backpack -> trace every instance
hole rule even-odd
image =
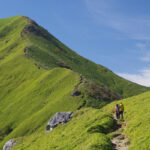
[[[119,112],[119,107],[115,106],[115,112]]]
[[[119,112],[120,111],[124,111],[124,107],[123,104],[120,104]]]

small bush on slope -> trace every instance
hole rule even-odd
[[[146,92],[146,93],[136,96],[126,99],[122,100],[123,103],[125,107],[125,120],[127,124],[127,129],[125,130],[125,134],[129,139],[130,143],[130,147],[129,150],[150,150],[150,92]],[[121,102],[119,101],[112,103],[104,107],[104,111],[108,111],[111,112],[114,108],[115,104]]]

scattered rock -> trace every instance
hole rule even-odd
[[[73,91],[72,96],[77,96],[81,95],[81,93],[78,89],[79,87],[83,82],[83,77],[81,75],[80,80],[80,82],[78,83]]]
[[[66,68],[72,70],[72,69],[66,62],[62,61],[57,61],[56,63],[59,67]]]
[[[128,150],[129,146],[129,141],[127,137],[124,137],[123,133],[119,131],[121,130],[118,130],[124,126],[126,126],[124,122],[122,125],[118,123],[115,117],[115,116],[114,114],[114,118],[117,124],[116,125],[117,127],[114,132],[115,134],[113,138],[112,137],[111,141],[114,147],[113,146],[113,150]],[[125,131],[125,128],[124,129]]]
[[[49,37],[48,31],[41,27],[34,21],[28,18],[28,23],[21,32],[21,37],[24,38],[26,34],[32,34],[36,36],[40,36],[48,40],[51,40],[50,35]]]
[[[5,58],[0,58],[0,61],[4,59]]]
[[[28,52],[30,49],[29,47],[25,47],[24,50],[25,57],[26,55],[28,58],[28,55],[29,57]]]
[[[81,92],[79,91],[77,90],[79,89],[75,89],[72,94],[72,96],[77,96],[81,95]]]
[[[10,139],[12,140],[7,141],[4,146],[3,149],[4,150],[11,150],[17,143],[17,141]]]
[[[8,43],[9,41],[10,40],[6,40],[5,43]]]
[[[86,105],[86,100],[84,100],[82,104],[76,109],[79,110]],[[84,98],[83,95],[82,98]]]
[[[59,124],[62,123],[60,124],[65,124],[66,123],[72,118],[73,112],[57,112],[50,120],[47,125],[46,128],[46,132],[48,132],[52,130],[54,128]]]

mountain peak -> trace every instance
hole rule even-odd
[[[30,59],[36,64],[40,67],[48,70],[57,67],[62,67],[70,69],[81,74],[86,78],[95,82],[97,82],[107,87],[113,91],[118,93],[125,97],[131,96],[143,92],[150,88],[147,88],[139,85],[128,81],[116,75],[111,71],[105,67],[98,65],[91,61],[85,58],[84,58],[73,51],[65,45],[52,35],[49,32],[39,25],[34,21],[28,17],[24,16],[14,16],[16,17],[12,17],[5,19],[0,20],[1,33],[0,37],[6,41],[10,41],[10,40],[14,39],[16,44],[20,41],[21,44],[20,35],[21,35],[23,41],[21,42],[25,42],[24,49],[23,47],[23,52],[25,51],[26,52],[26,56]],[[1,21],[3,22],[1,26]],[[124,84],[124,87],[121,86]],[[136,91],[135,87],[137,87]]]
[[[144,87],[126,80],[118,76],[104,66],[98,65],[91,61],[77,54],[57,39],[34,21],[27,17],[23,16],[17,16],[4,19],[0,19],[0,94],[0,150],[5,145],[3,144],[11,139],[17,139],[18,141],[14,148],[15,149],[25,149],[31,146],[34,150],[40,145],[33,145],[42,134],[43,138],[42,144],[49,135],[45,136],[43,133],[45,126],[49,119],[51,117],[57,112],[75,112],[73,118],[67,125],[67,127],[63,125],[63,132],[56,129],[56,132],[51,132],[52,136],[49,137],[55,137],[57,131],[60,137],[58,139],[66,142],[68,147],[68,136],[71,133],[70,143],[77,141],[74,146],[79,145],[78,149],[83,149],[83,145],[78,142],[75,138],[76,132],[79,137],[83,131],[82,137],[82,141],[86,146],[85,141],[90,144],[85,149],[98,147],[104,143],[104,147],[108,146],[110,140],[104,134],[108,134],[114,122],[114,121],[111,115],[95,108],[100,108],[112,101],[131,96],[147,91],[149,88]],[[56,149],[57,141],[52,140],[45,143],[52,143],[52,149]],[[89,136],[91,141],[96,138],[102,142],[95,146],[95,140],[92,144],[89,141]],[[20,143],[26,142],[25,148]],[[43,150],[43,144],[42,147],[38,148]],[[71,130],[79,128],[79,130]],[[102,134],[94,134],[98,132]],[[60,148],[64,149],[64,145]],[[64,134],[68,133],[67,136]]]

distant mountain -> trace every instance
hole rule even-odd
[[[82,109],[84,107],[89,107],[100,108],[108,103],[112,101],[131,96],[147,91],[149,88],[128,81],[116,75],[111,71],[106,68],[80,56],[62,43],[40,26],[29,18],[22,16],[13,17],[4,19],[0,19],[0,150],[6,141],[12,138],[17,138],[27,136],[38,131],[43,131],[43,129],[50,117],[59,111],[74,111]],[[87,112],[95,114],[99,111],[92,108],[87,108]]]

